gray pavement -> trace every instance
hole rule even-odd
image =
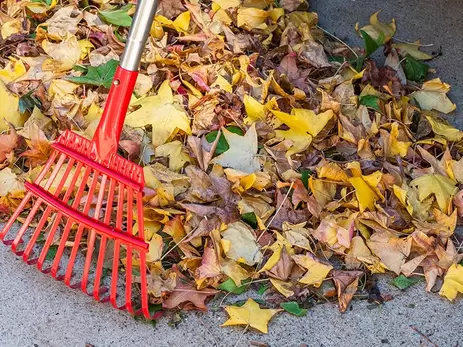
[[[322,304],[311,309],[306,317],[299,318],[284,314],[277,315],[270,324],[268,335],[251,332],[242,333],[243,328],[219,327],[226,319],[226,314],[221,310],[215,310],[208,313],[188,313],[175,329],[169,325],[169,317],[162,318],[156,327],[135,320],[125,313],[117,311],[104,304],[98,304],[80,292],[69,289],[24,263],[0,243],[0,347],[11,347],[84,346],[88,343],[96,347],[111,346],[154,346],[158,347],[177,346],[270,346],[274,347],[325,346],[444,346],[454,347],[463,345],[463,299],[453,304],[435,294],[426,294],[421,283],[402,293],[389,285],[390,277],[384,276],[379,285],[382,293],[392,295],[394,299],[379,307],[374,307],[366,301],[354,301],[351,310],[341,315],[335,304]],[[451,96],[459,108],[463,109],[463,21],[463,2],[459,0],[397,0],[393,1],[365,0],[320,0],[311,2],[311,7],[319,13],[320,25],[350,43],[357,43],[353,27],[356,22],[367,23],[370,15],[378,9],[384,9],[380,17],[389,20],[394,16],[398,23],[398,38],[405,40],[421,39],[423,43],[434,43],[437,47],[442,46],[442,55],[435,60],[433,64],[442,80],[451,84],[453,88]],[[463,129],[463,117],[458,109],[454,120]]]

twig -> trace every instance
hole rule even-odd
[[[358,54],[345,42],[333,34],[329,32],[321,27],[317,25],[317,29],[318,28],[324,32],[326,34],[330,36],[338,41],[347,47],[356,57],[357,58],[359,58]]]
[[[422,337],[433,346],[436,347],[438,347],[438,345],[437,345],[429,339],[430,338],[416,328],[415,326],[411,325],[410,328],[420,335]]]
[[[246,332],[249,327],[249,324],[248,324],[240,335],[237,341],[234,346],[235,347],[237,347],[238,346],[240,341]]]

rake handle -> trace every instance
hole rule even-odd
[[[93,153],[96,159],[103,161],[107,160],[111,154],[116,154],[120,137],[133,90],[137,79],[139,65],[157,7],[158,0],[138,0],[137,7],[121,61],[116,71],[102,116],[93,138],[94,149]]]

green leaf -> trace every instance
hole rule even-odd
[[[215,153],[217,155],[227,151],[229,148],[228,142],[226,140],[223,134],[224,133],[222,133],[218,142],[217,145]],[[243,136],[244,134],[240,127],[232,126],[228,126],[230,127],[226,127],[226,129],[233,133]],[[219,131],[212,131],[206,135],[206,140],[210,143],[214,142],[217,136],[218,132]]]
[[[301,172],[301,180],[303,184],[306,189],[309,189],[309,184],[308,186],[309,179],[313,173],[311,170],[305,169]]]
[[[286,311],[294,315],[299,317],[304,316],[306,315],[308,310],[306,309],[300,308],[298,303],[293,301],[289,302],[284,302],[279,305]]]
[[[260,295],[262,295],[271,287],[267,284],[261,284],[258,290],[257,289],[257,293]]]
[[[48,251],[46,255],[46,260],[48,261],[52,261],[54,260],[57,253],[58,247],[57,245],[51,245],[48,250]]]
[[[229,292],[235,294],[240,294],[244,293],[247,289],[247,287],[244,283],[248,281],[243,281],[243,284],[240,286],[236,286],[235,282],[230,278],[220,284],[218,288],[221,290]]]
[[[254,212],[251,212],[241,215],[241,219],[246,223],[252,227],[254,229],[256,229],[258,225],[256,216]]]
[[[420,279],[412,278],[405,277],[402,273],[401,275],[395,278],[391,283],[398,288],[402,290],[404,290],[417,283],[421,280]]]
[[[22,114],[27,111],[32,112],[34,108],[35,107],[39,107],[37,108],[41,109],[42,105],[39,99],[38,99],[34,96],[31,94],[35,91],[33,90],[19,98],[19,109],[21,114]]]
[[[360,97],[360,104],[363,105],[367,106],[369,108],[376,109],[374,110],[380,111],[379,101],[379,97],[374,95],[366,95],[362,97]]]
[[[405,58],[404,71],[408,80],[414,81],[417,82],[423,81],[426,77],[430,66],[417,60],[410,55],[407,55]]]
[[[106,63],[97,67],[89,66],[85,75],[78,77],[69,77],[68,80],[76,83],[92,85],[99,86],[103,86],[106,88],[110,88],[116,69],[119,64],[117,60],[111,60]]]
[[[376,51],[379,46],[377,42],[367,33],[365,31],[361,30],[360,32],[364,41],[365,45],[366,54],[367,58],[369,56]]]
[[[110,10],[100,11],[99,14],[101,18],[101,19],[110,24],[113,24],[117,26],[128,27],[130,27],[132,23],[132,17],[128,16],[127,10],[131,8],[126,6],[116,10]]]

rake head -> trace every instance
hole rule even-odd
[[[26,195],[0,234],[0,240],[11,247],[14,253],[22,257],[29,264],[36,264],[39,270],[52,276],[72,288],[79,288],[99,301],[109,301],[114,307],[150,318],[146,279],[146,254],[149,247],[144,238],[142,191],[144,183],[143,171],[141,167],[116,154],[112,154],[102,162],[95,153],[94,142],[66,130],[52,146],[54,151],[33,184],[26,182]],[[32,206],[19,230],[12,227],[26,207]],[[137,213],[137,230],[133,231],[134,213]],[[118,271],[125,258],[125,271]],[[134,276],[140,279],[135,283]]]

